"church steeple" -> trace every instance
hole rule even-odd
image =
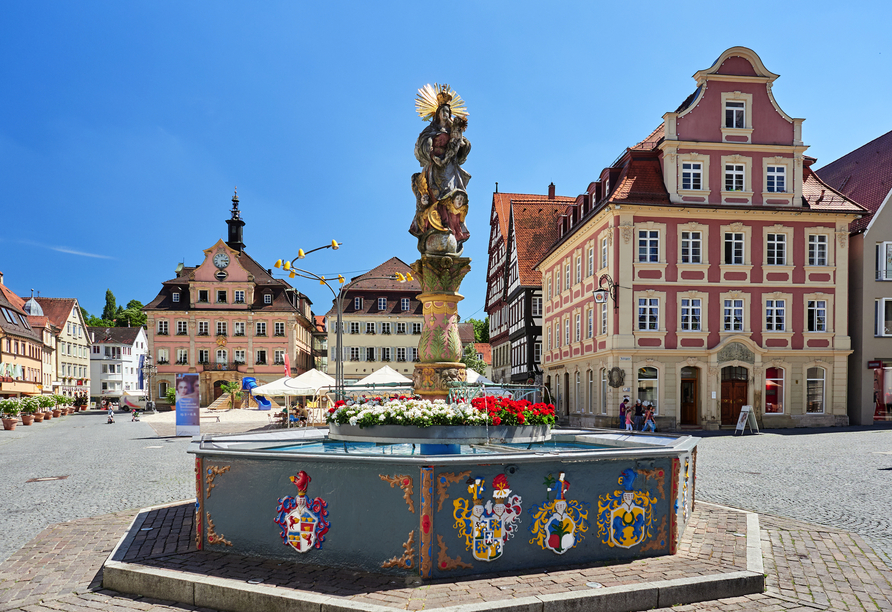
[[[244,250],[245,246],[243,242],[243,228],[245,223],[240,217],[240,212],[238,208],[239,200],[236,186],[235,192],[232,198],[232,203],[231,218],[226,221],[228,228],[228,236],[227,245],[240,252]]]

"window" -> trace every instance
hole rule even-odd
[[[172,302],[177,303],[180,301],[180,294],[177,292],[175,292],[171,294]]]
[[[882,281],[892,280],[892,242],[884,242],[876,244],[876,279]]]
[[[177,349],[177,365],[188,365],[188,349],[184,349],[180,348],[182,349]]]
[[[581,314],[577,313],[575,316],[575,341],[578,342],[581,340]]]
[[[354,298],[354,309],[357,310],[362,310],[363,308],[363,298],[359,297],[355,297],[357,298]]]
[[[205,336],[209,335],[209,321],[198,321],[198,336]]]
[[[564,321],[565,325],[564,334],[564,344],[565,346],[570,344],[570,322],[569,318]]]
[[[766,369],[765,382],[765,413],[771,413],[778,414],[784,412],[783,406],[784,400],[784,370],[781,368],[770,367]]]
[[[391,323],[387,322],[385,322],[381,324],[381,333],[383,334],[387,334],[387,335],[391,334]]]
[[[218,290],[217,293],[217,297],[216,302],[219,303],[226,303],[227,301],[227,292],[224,290]]]
[[[209,363],[209,351],[201,348],[198,352],[198,362],[202,364]]]
[[[410,309],[410,298],[401,298],[401,310],[404,311],[409,311]]]
[[[266,365],[266,350],[261,350],[255,351],[256,357],[256,365]]]
[[[228,357],[226,349],[217,349],[215,357],[216,357],[216,363],[221,364],[226,364],[228,361]]]
[[[387,306],[387,299],[383,297],[379,297],[377,301],[377,306],[379,311],[381,311],[386,310]]]
[[[684,331],[701,331],[701,299],[697,298],[689,299],[684,297],[681,301],[681,329]]]
[[[826,300],[807,300],[807,331],[812,332],[827,332],[826,319]]]
[[[588,251],[587,262],[586,276],[590,276],[594,274],[594,247],[589,247]]]
[[[405,335],[406,333],[407,328],[406,323],[402,323],[398,322],[397,324],[396,322],[396,333],[398,334]]]
[[[255,329],[255,336],[266,336],[266,322],[257,322]]]
[[[560,270],[558,267],[555,272],[555,294],[558,295],[561,293],[561,275]]]
[[[366,324],[365,333],[368,334],[375,334],[376,332],[376,326],[374,322],[367,322]]]
[[[745,128],[745,103],[740,101],[725,101],[725,128]]]
[[[417,347],[411,347],[410,351],[413,362],[418,362],[419,360],[418,351]]]
[[[542,343],[540,342],[535,342],[533,346],[534,351],[533,352],[533,358],[535,364],[541,363]]]
[[[199,297],[198,302],[201,303],[205,303],[209,302],[209,294],[208,290],[199,290]]]
[[[809,235],[808,254],[808,266],[827,266],[827,235]]]
[[[576,273],[575,282],[577,283],[581,282],[582,278],[582,257],[577,255],[576,260]]]
[[[682,190],[702,190],[702,164],[698,162],[682,162]]]
[[[806,406],[806,413],[824,413],[825,369],[817,367],[813,367],[807,369]]]
[[[383,347],[380,349],[381,353],[381,361],[392,361],[392,349],[389,347]]]
[[[285,337],[285,322],[274,322],[274,335],[278,337]]]
[[[234,290],[234,303],[241,304],[245,303],[245,290]]]
[[[658,330],[659,306],[659,299],[655,298],[638,298],[638,330]]]
[[[784,331],[785,327],[784,323],[785,315],[785,300],[766,300],[766,331]]]
[[[531,316],[538,317],[542,315],[542,297],[533,297],[531,301]]]
[[[166,396],[168,388],[168,384],[167,382],[161,381],[158,386],[159,394],[160,398]]]
[[[350,355],[349,359],[352,361],[360,361],[360,347],[349,347],[349,351]]]
[[[602,335],[607,334],[608,330],[608,306],[606,303],[601,305],[600,320],[600,334]]]
[[[550,277],[549,278],[547,282],[547,299],[551,299],[552,297],[552,281]]]
[[[188,335],[188,325],[187,321],[176,321],[176,335]]]
[[[725,191],[744,191],[744,178],[745,166],[742,164],[725,164]]]
[[[407,359],[407,349],[404,347],[398,347],[396,350],[396,360],[399,362],[405,362]]]
[[[550,326],[547,329],[547,350],[551,350],[552,346],[552,330]]]
[[[350,322],[350,332],[348,333],[355,334],[359,334],[360,332],[360,323],[358,322]]]
[[[702,263],[701,254],[702,241],[701,232],[683,231],[681,235],[681,263],[694,264],[698,264]]]
[[[274,350],[274,365],[284,365],[285,361],[284,360],[285,350]]]
[[[234,336],[245,336],[245,322],[234,322]]]
[[[374,362],[375,360],[375,348],[373,347],[366,347],[365,351],[366,357],[366,361],[369,362]]]
[[[592,338],[594,334],[594,308],[589,308],[587,315],[587,332],[586,334],[587,338]]]
[[[266,304],[272,304],[272,299],[273,297],[271,293],[265,293],[263,296],[263,303]]]
[[[574,394],[575,412],[581,412],[581,407],[580,398],[581,394],[580,373],[577,371],[575,374],[575,390]]]
[[[640,230],[638,233],[638,262],[659,263],[659,232],[655,230]]]
[[[420,335],[422,332],[422,324],[420,323],[412,323],[412,333],[415,335]]]
[[[569,261],[565,265],[565,273],[564,275],[565,289],[570,289],[571,285],[571,267]]]
[[[786,166],[767,166],[766,180],[767,180],[766,188],[767,192],[778,193],[782,193],[786,191],[785,186],[785,180]]]
[[[786,234],[775,234],[769,233],[767,236],[767,242],[766,265],[779,266],[786,265]]]
[[[744,263],[744,233],[732,232],[726,232],[724,242],[724,263],[731,265],[740,265]]]
[[[167,320],[158,320],[158,335],[168,335],[169,331],[169,324]]]
[[[744,302],[740,299],[725,299],[723,309],[723,331],[743,331],[743,308]]]
[[[223,321],[217,321],[216,324],[216,336],[227,336],[227,323]]]
[[[875,336],[892,336],[892,299],[880,299],[875,302]]]
[[[641,402],[650,401],[654,409],[654,413],[658,415],[657,403],[658,395],[658,369],[651,367],[638,368],[638,382],[637,397],[643,401]]]

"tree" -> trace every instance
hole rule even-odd
[[[115,319],[117,309],[115,296],[110,289],[107,288],[105,306],[102,313],[102,320],[111,321]]]
[[[231,382],[223,382],[221,385],[222,392],[230,394],[230,409],[234,408],[234,402],[241,399],[241,386],[239,381],[233,381]]]
[[[473,345],[470,344],[466,346],[461,362],[471,369],[484,376],[486,372],[486,364],[483,360],[479,358]]]
[[[474,327],[475,338],[475,342],[480,343],[490,343],[489,332],[489,319],[488,316],[483,320],[469,319],[468,322],[472,323]]]

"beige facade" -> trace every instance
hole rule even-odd
[[[56,327],[54,377],[51,383],[54,393],[72,397],[77,393],[90,393],[90,357],[91,343],[79,304],[75,298],[51,298],[37,297],[36,299],[51,322]]]

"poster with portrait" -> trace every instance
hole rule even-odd
[[[199,375],[190,373],[177,373],[176,378],[176,436],[191,436],[200,434],[199,404],[200,400],[199,391]]]

